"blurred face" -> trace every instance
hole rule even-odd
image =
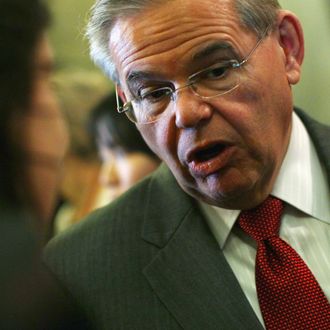
[[[52,214],[55,201],[61,162],[68,145],[68,138],[65,124],[53,92],[51,86],[50,80],[53,66],[53,55],[47,38],[44,34],[38,42],[35,53],[34,72],[34,78],[30,108],[23,112],[25,113],[14,120],[14,124],[19,136],[22,140],[20,142],[25,158],[24,171],[25,186],[30,197],[30,203],[38,218],[44,221],[48,220]],[[41,225],[46,226],[45,222]]]
[[[103,191],[101,204],[105,204],[117,197],[137,182],[156,169],[159,164],[155,159],[141,152],[126,152],[121,149],[110,149],[104,146],[100,146],[100,152],[102,161],[102,165],[99,179]]]
[[[166,162],[182,188],[188,193],[211,204],[227,208],[243,209],[252,207],[258,204],[270,193],[288,146],[291,128],[292,100],[290,84],[296,82],[298,78],[289,71],[287,64],[287,55],[279,41],[279,35],[277,31],[266,37],[253,55],[241,70],[241,83],[235,90],[222,96],[209,99],[201,99],[188,88],[181,90],[169,105],[164,115],[156,122],[137,126],[153,151]],[[233,59],[242,60],[253,48],[258,40],[255,35],[240,26],[237,15],[229,0],[217,1],[180,0],[167,2],[150,8],[137,16],[118,19],[110,35],[110,48],[119,73],[124,98],[131,100],[140,90],[157,86],[167,86],[179,88],[186,84],[187,77],[220,61]]]

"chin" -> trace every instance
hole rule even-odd
[[[256,191],[256,180],[252,180],[251,178],[246,178],[244,181],[242,176],[238,177],[228,177],[220,179],[218,175],[213,175],[208,177],[206,181],[198,188],[199,194],[199,198],[209,204],[224,208],[231,209],[245,209],[254,207],[256,204],[256,200],[258,200]]]

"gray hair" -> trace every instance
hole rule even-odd
[[[145,8],[157,4],[162,4],[166,0],[97,0],[92,8],[89,22],[87,26],[86,34],[90,44],[90,55],[93,61],[103,70],[106,75],[116,82],[119,82],[118,75],[114,64],[111,58],[108,44],[109,42],[109,35],[115,21],[119,18],[137,14]],[[267,27],[275,24],[278,10],[280,7],[278,0],[233,0],[235,8],[242,25],[255,33],[260,37]]]

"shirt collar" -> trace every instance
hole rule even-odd
[[[325,169],[322,166],[314,146],[303,124],[297,115],[293,112],[293,124],[289,146],[278,176],[271,194],[307,214],[319,220],[330,223],[330,217],[329,188],[327,184]],[[210,228],[221,248],[223,248],[241,210],[230,210],[221,208],[199,201],[200,208],[205,216]]]
[[[305,127],[298,116],[294,112],[293,117],[293,127],[289,147],[273,189],[272,194],[305,213],[319,220],[330,223],[330,219],[329,188],[327,182],[327,177],[324,168],[321,163],[315,148],[309,136]]]

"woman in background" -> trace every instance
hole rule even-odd
[[[134,184],[156,169],[159,165],[160,161],[154,153],[149,148],[134,125],[123,116],[119,115],[116,110],[116,100],[115,93],[111,93],[94,108],[92,112],[89,124],[89,128],[98,150],[101,159],[102,165],[99,178],[100,188],[95,201],[95,207],[103,206],[121,194]]]
[[[74,223],[80,220],[90,212],[90,208],[89,204],[90,200],[91,192],[96,185],[100,164],[95,145],[92,141],[86,127],[91,111],[110,91],[110,83],[104,75],[100,72],[87,70],[79,68],[69,68],[71,69],[58,70],[52,79],[54,88],[59,101],[60,107],[67,124],[70,140],[70,144],[63,162],[63,171],[60,184],[60,200],[54,220],[54,232],[57,233],[62,231]]]
[[[0,293],[0,329],[84,329],[84,323],[72,302],[66,294],[60,290],[41,263],[41,251],[50,230],[50,221],[56,199],[56,190],[61,163],[67,144],[67,136],[64,123],[52,91],[49,80],[53,64],[51,49],[46,34],[46,29],[49,23],[49,15],[45,6],[38,0],[0,0],[0,142]]]

